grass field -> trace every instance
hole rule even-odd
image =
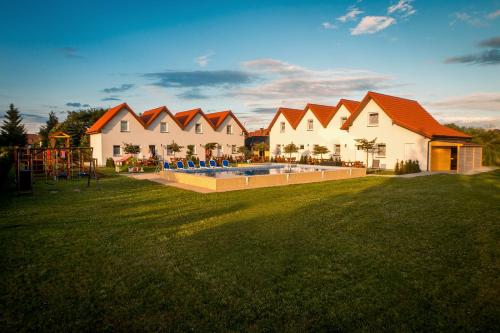
[[[81,182],[61,182],[57,187],[37,183],[34,196],[20,197],[1,195],[0,215],[0,331],[135,331],[139,330],[212,331],[500,331],[500,171],[473,176],[438,175],[408,179],[376,177],[204,195],[110,174],[88,188]]]

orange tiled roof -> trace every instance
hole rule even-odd
[[[161,107],[156,108],[143,112],[141,116],[140,117],[143,122],[148,125],[154,121],[163,110],[167,110],[165,106],[161,106]]]
[[[305,111],[300,109],[285,108],[281,107],[280,107],[277,112],[270,124],[268,128],[270,130],[278,118],[280,114],[283,114],[294,130],[297,127],[305,113]]]
[[[310,103],[306,105],[305,110],[306,110],[310,109],[318,120],[322,125],[325,129],[326,128],[328,124],[335,114],[337,112],[338,108],[334,106],[329,106]]]
[[[394,123],[400,126],[429,138],[436,137],[452,137],[471,138],[466,134],[439,124],[417,101],[373,92],[368,92],[357,109],[348,119],[341,128],[346,130],[351,126],[353,122],[372,98],[382,110],[392,119]]]
[[[183,128],[185,128],[198,113],[203,114],[200,108],[199,108],[194,109],[185,111],[177,112],[174,117],[176,118]],[[211,124],[210,120],[209,123]]]
[[[259,136],[269,136],[269,129],[260,128],[260,129],[250,132],[248,132],[248,136],[250,137]]]
[[[340,100],[337,106],[338,108],[343,104],[348,110],[351,114],[356,111],[360,104],[360,103],[361,102],[352,100],[344,99],[340,99]]]
[[[223,111],[205,114],[206,118],[210,121],[215,129],[218,129],[223,123],[228,116],[231,116],[241,128],[242,129],[244,133],[248,133],[244,126],[241,124],[237,117],[233,114],[231,110],[226,110],[228,111]]]
[[[101,132],[102,128],[120,111],[123,109],[125,109],[131,113],[143,127],[144,123],[126,103],[122,103],[112,108],[108,109],[109,110],[105,113],[85,132],[88,134],[93,134]]]

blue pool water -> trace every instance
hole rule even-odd
[[[261,175],[280,174],[287,173],[308,172],[322,170],[324,169],[311,166],[300,166],[294,165],[290,167],[289,165],[261,165],[263,166],[243,167],[220,168],[208,169],[190,169],[176,170],[176,172],[180,172],[210,177],[221,178],[225,178],[237,176],[248,176]]]

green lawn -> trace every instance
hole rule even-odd
[[[376,177],[204,195],[110,174],[88,188],[78,181],[61,182],[56,186],[36,184],[34,196],[19,197],[0,195],[0,331],[138,331],[172,330],[220,331],[500,331],[500,171],[473,176],[438,175],[408,179]]]

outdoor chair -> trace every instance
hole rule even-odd
[[[216,162],[215,160],[211,160],[210,159],[209,164],[211,168],[215,168],[219,167]]]
[[[372,162],[372,167],[369,169],[376,172],[379,171],[380,171],[381,167],[380,169],[380,160],[374,159]]]
[[[222,167],[227,168],[229,168],[230,167],[229,162],[228,160],[223,160],[222,163]]]
[[[191,169],[196,168],[194,162],[192,160],[188,160],[187,163],[188,168]]]
[[[163,166],[164,170],[170,170],[170,164],[168,162],[164,162]]]
[[[200,160],[199,163],[199,168],[207,168],[206,162],[202,160]]]
[[[176,162],[177,169],[183,169],[185,168],[184,163],[180,160]]]

